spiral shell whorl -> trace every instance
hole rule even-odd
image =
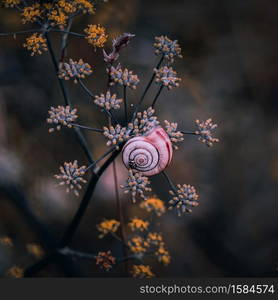
[[[130,139],[124,147],[122,153],[122,158],[124,163],[127,168],[131,168],[140,171],[143,175],[147,176],[151,176],[159,173],[167,167],[171,161],[172,157],[172,145],[168,135],[163,128],[158,126],[150,131],[146,135],[137,137]]]

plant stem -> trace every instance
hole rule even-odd
[[[127,125],[128,121],[128,114],[127,109],[128,111],[127,104],[126,90],[126,86],[123,86],[123,96],[124,104],[125,120],[125,125]]]
[[[159,88],[159,89],[152,103],[151,107],[154,108],[154,107],[159,96],[164,86],[162,84]]]
[[[136,115],[140,108],[140,107],[142,104],[146,95],[154,80],[156,74],[154,71],[153,74],[144,91],[139,101],[133,114],[132,121],[135,119]],[[159,61],[156,67],[156,69],[158,69],[162,63],[163,62],[164,56],[162,56]]]
[[[111,148],[99,158],[93,163],[86,168],[85,172],[96,165],[96,164],[102,160],[107,156],[114,151],[115,151],[116,147],[117,146],[115,146]]]
[[[87,127],[89,126],[79,125],[81,124],[70,123],[70,125],[74,126],[72,127],[77,127],[79,128],[88,130],[101,133],[104,131],[102,129]]]
[[[2,36],[6,36],[17,35],[31,33],[35,32],[39,32],[43,31],[43,30],[39,28],[37,29],[33,29],[21,31],[13,32],[4,33],[0,33],[0,37]]]
[[[62,247],[68,246],[72,240],[75,233],[85,213],[96,186],[99,179],[103,173],[107,168],[113,161],[121,151],[121,147],[120,149],[114,151],[112,154],[107,160],[101,167],[97,173],[92,175],[91,179],[88,186],[84,196],[76,213],[68,227],[62,239],[61,244]]]
[[[64,84],[63,80],[58,77],[58,72],[59,68],[50,40],[47,33],[45,35],[47,42],[48,47],[55,70],[57,79],[58,79],[59,85],[62,92],[64,98],[65,104],[71,106],[71,103]],[[89,163],[93,163],[94,161],[88,147],[87,141],[82,133],[79,128],[75,128],[75,132],[77,139],[85,154],[89,162]]]
[[[74,32],[69,31],[71,30],[64,30],[52,29],[51,32],[56,32],[63,33],[74,36],[83,38],[87,35],[84,34],[81,34]]]
[[[182,134],[186,134],[197,135],[195,132],[181,131]]]
[[[80,251],[73,250],[68,247],[65,247],[61,249],[60,248],[59,253],[60,253],[67,256],[77,257],[83,259],[93,259],[97,256],[95,254],[82,252]]]

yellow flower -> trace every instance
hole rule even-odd
[[[58,2],[58,6],[63,9],[65,13],[70,14],[75,13],[77,9],[76,6],[68,1],[64,0],[59,0]]]
[[[138,278],[150,278],[155,276],[155,275],[151,270],[150,266],[146,265],[133,265],[131,272],[132,276]]]
[[[65,25],[67,21],[68,17],[62,10],[58,8],[59,9],[52,9],[48,15],[49,20],[53,20],[52,25]]]
[[[13,247],[13,242],[11,238],[6,236],[2,237],[0,237],[0,243],[5,246],[9,247]]]
[[[21,1],[19,0],[3,0],[5,7],[13,7],[19,5]]]
[[[149,223],[148,221],[145,221],[141,219],[137,218],[133,218],[128,224],[128,225],[131,229],[133,231],[140,230],[138,231],[143,231],[148,229]]]
[[[35,33],[26,39],[26,43],[23,44],[23,47],[28,49],[28,50],[32,51],[31,56],[35,55],[36,54],[42,54],[43,51],[47,51],[47,47],[46,40],[42,35],[42,34]]]
[[[169,253],[164,247],[165,246],[160,246],[156,252],[155,251],[155,255],[158,257],[158,261],[165,265],[168,265],[170,262],[171,261],[171,257]]]
[[[95,48],[97,47],[102,48],[107,40],[108,35],[105,34],[105,28],[100,26],[101,25],[88,25],[88,27],[84,30],[87,35],[85,38],[86,40],[87,38],[88,43],[92,44]]]
[[[11,268],[7,270],[6,274],[9,276],[16,278],[20,278],[23,277],[24,272],[23,269],[17,266],[15,266],[11,267]]]
[[[74,0],[73,3],[77,8],[82,10],[84,14],[85,13],[92,13],[90,14],[94,13],[94,7],[93,3],[89,2],[91,1],[85,0]]]
[[[154,198],[149,198],[146,200],[142,202],[141,201],[140,208],[144,209],[149,212],[155,211],[154,212],[159,216],[160,216],[165,213],[166,209],[163,201],[157,198],[153,197]]]
[[[135,236],[128,241],[128,245],[133,253],[141,254],[146,252],[149,246],[149,245],[148,241],[145,240],[141,237],[139,236]]]
[[[99,235],[99,238],[102,238],[109,233],[115,233],[118,229],[121,223],[116,220],[112,219],[110,220],[105,220],[99,224],[97,226],[98,231],[102,234]]]
[[[22,16],[22,23],[24,24],[28,22],[32,22],[36,21],[37,18],[41,16],[40,4],[36,3],[31,6],[28,6],[23,9]]]
[[[44,251],[41,246],[35,243],[30,243],[26,245],[26,248],[28,252],[36,258],[40,258],[44,255]]]
[[[154,232],[150,232],[147,237],[148,244],[149,243],[153,245],[163,245],[164,243],[162,237],[162,235],[158,233]]]

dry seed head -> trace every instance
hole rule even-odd
[[[104,95],[103,92],[100,96],[96,95],[95,98],[94,103],[99,106],[99,107],[104,108],[107,110],[115,109],[119,109],[120,107],[120,105],[123,101],[123,99],[117,99],[117,98],[116,94],[111,95],[110,91],[106,91],[108,92]]]
[[[81,59],[78,60],[80,61],[75,61],[69,58],[69,62],[60,63],[58,76],[62,79],[68,80],[70,79],[74,79],[74,82],[77,83],[77,79],[83,79],[87,76],[88,76],[93,72],[91,66],[87,63],[86,63]]]
[[[118,66],[116,68],[112,66],[111,68],[107,69],[107,71],[109,75],[111,80],[110,85],[112,85],[119,84],[128,87],[132,89],[136,89],[137,84],[139,83],[139,79],[137,75],[133,74],[133,71],[129,71],[128,69],[122,69],[119,63]]]
[[[161,54],[172,63],[174,61],[174,57],[178,56],[176,57],[182,58],[180,45],[179,45],[177,40],[175,40],[173,41],[166,36],[161,36],[159,37],[155,37],[155,41],[154,45],[155,49],[155,54],[157,55],[161,55]]]
[[[49,117],[46,122],[55,126],[57,130],[61,130],[61,126],[65,126],[70,128],[72,127],[71,123],[73,123],[78,117],[76,113],[78,109],[71,109],[70,106],[60,106],[56,107],[50,107],[52,108],[48,111],[49,115]],[[49,131],[50,133],[54,131],[56,129],[54,128],[50,128]]]
[[[179,184],[177,185],[177,189],[175,192],[171,190],[169,192],[172,197],[170,201],[169,202],[171,208],[176,207],[178,211],[178,214],[181,215],[181,213],[187,212],[191,212],[192,211],[190,207],[195,207],[199,205],[198,200],[199,197],[194,186],[189,185],[185,184],[181,185]]]
[[[164,66],[159,69],[154,69],[155,74],[156,72],[155,82],[159,84],[161,84],[169,89],[169,90],[173,88],[174,87],[178,87],[181,80],[181,78],[179,78],[176,76],[177,74],[173,69],[172,67]]]
[[[176,143],[181,142],[184,140],[183,135],[184,134],[177,130],[177,123],[170,123],[170,122],[166,120],[164,121],[165,123],[166,131],[168,134],[172,143],[173,148],[176,150],[178,149],[178,145],[177,147]]]
[[[219,142],[219,139],[217,138],[213,138],[212,135],[212,131],[219,125],[213,123],[211,118],[204,121],[202,122],[198,120],[195,121],[198,128],[197,132],[196,130],[194,134],[199,135],[199,140],[204,143],[209,147],[213,146],[213,143],[218,142]]]
[[[78,167],[78,164],[76,159],[73,163],[71,162],[64,162],[64,166],[60,166],[60,174],[56,175],[54,175],[55,178],[60,181],[58,185],[67,185],[67,190],[66,188],[67,193],[72,190],[76,196],[79,196],[79,191],[82,187],[81,184],[87,182],[83,177],[86,171],[86,166],[84,166]]]

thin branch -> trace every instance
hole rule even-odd
[[[122,146],[120,149],[115,150],[112,154],[100,168],[98,172],[92,176],[84,196],[77,211],[69,225],[62,239],[61,246],[64,247],[70,244],[76,231],[77,230],[82,219],[85,213],[92,196],[99,179],[104,172],[107,168],[113,161],[121,151]]]
[[[114,151],[115,151],[117,146],[115,146],[111,148],[99,158],[93,163],[86,168],[85,172],[86,172],[93,167],[99,162],[105,158],[107,156]]]
[[[128,121],[128,113],[127,109],[128,111],[127,104],[127,99],[126,95],[127,89],[126,91],[127,87],[125,86],[123,86],[123,95],[124,105],[125,121],[125,125],[127,125]]]
[[[48,47],[51,57],[55,69],[57,80],[58,78],[59,85],[63,95],[65,102],[65,104],[71,106],[71,103],[64,84],[63,80],[58,76],[58,72],[59,68],[50,40],[47,33],[45,35],[47,42]],[[86,140],[80,129],[75,127],[75,131],[77,139],[85,154],[90,164],[91,162],[91,165],[94,161],[91,154]]]
[[[188,134],[193,135],[197,135],[196,132],[182,131],[180,132],[183,134]]]
[[[162,90],[164,86],[162,84],[159,88],[159,89],[152,103],[151,107],[154,108],[155,105],[158,98],[161,93]]]
[[[171,188],[176,194],[177,196],[178,194],[176,190],[176,188],[174,184],[170,178],[165,171],[162,171],[162,174],[165,178]]]
[[[80,78],[79,80],[78,78],[78,82],[82,88],[90,97],[94,98],[94,95],[87,87]]]
[[[4,33],[0,33],[0,37],[3,36],[12,36],[24,34],[36,32],[42,32],[43,30],[39,28],[40,29],[33,29],[21,31],[13,32]]]
[[[81,124],[70,123],[70,125],[74,126],[72,127],[77,127],[79,128],[88,130],[96,132],[103,133],[103,130],[101,129],[96,128],[92,128],[87,126],[79,125]]]
[[[84,38],[86,36],[85,34],[81,34],[67,30],[64,30],[52,29],[51,32],[65,33],[66,34],[78,37]]]
[[[61,249],[58,252],[66,256],[77,257],[77,258],[86,259],[95,259],[96,257],[96,255],[91,253],[87,253],[79,251],[74,250],[69,248],[70,247],[65,247]]]
[[[139,111],[140,107],[142,104],[146,95],[154,80],[156,74],[154,71],[153,74],[144,91],[139,101],[133,114],[132,120],[133,122],[135,118],[138,111]],[[162,56],[158,63],[156,67],[156,69],[158,69],[162,63],[163,62],[164,56]]]
[[[90,90],[83,82],[81,79],[78,79],[78,82],[82,88],[86,93],[89,97],[94,98],[94,95]],[[112,112],[103,107],[102,110],[105,112],[108,117],[112,119],[114,124],[118,124],[118,122],[113,115]]]

